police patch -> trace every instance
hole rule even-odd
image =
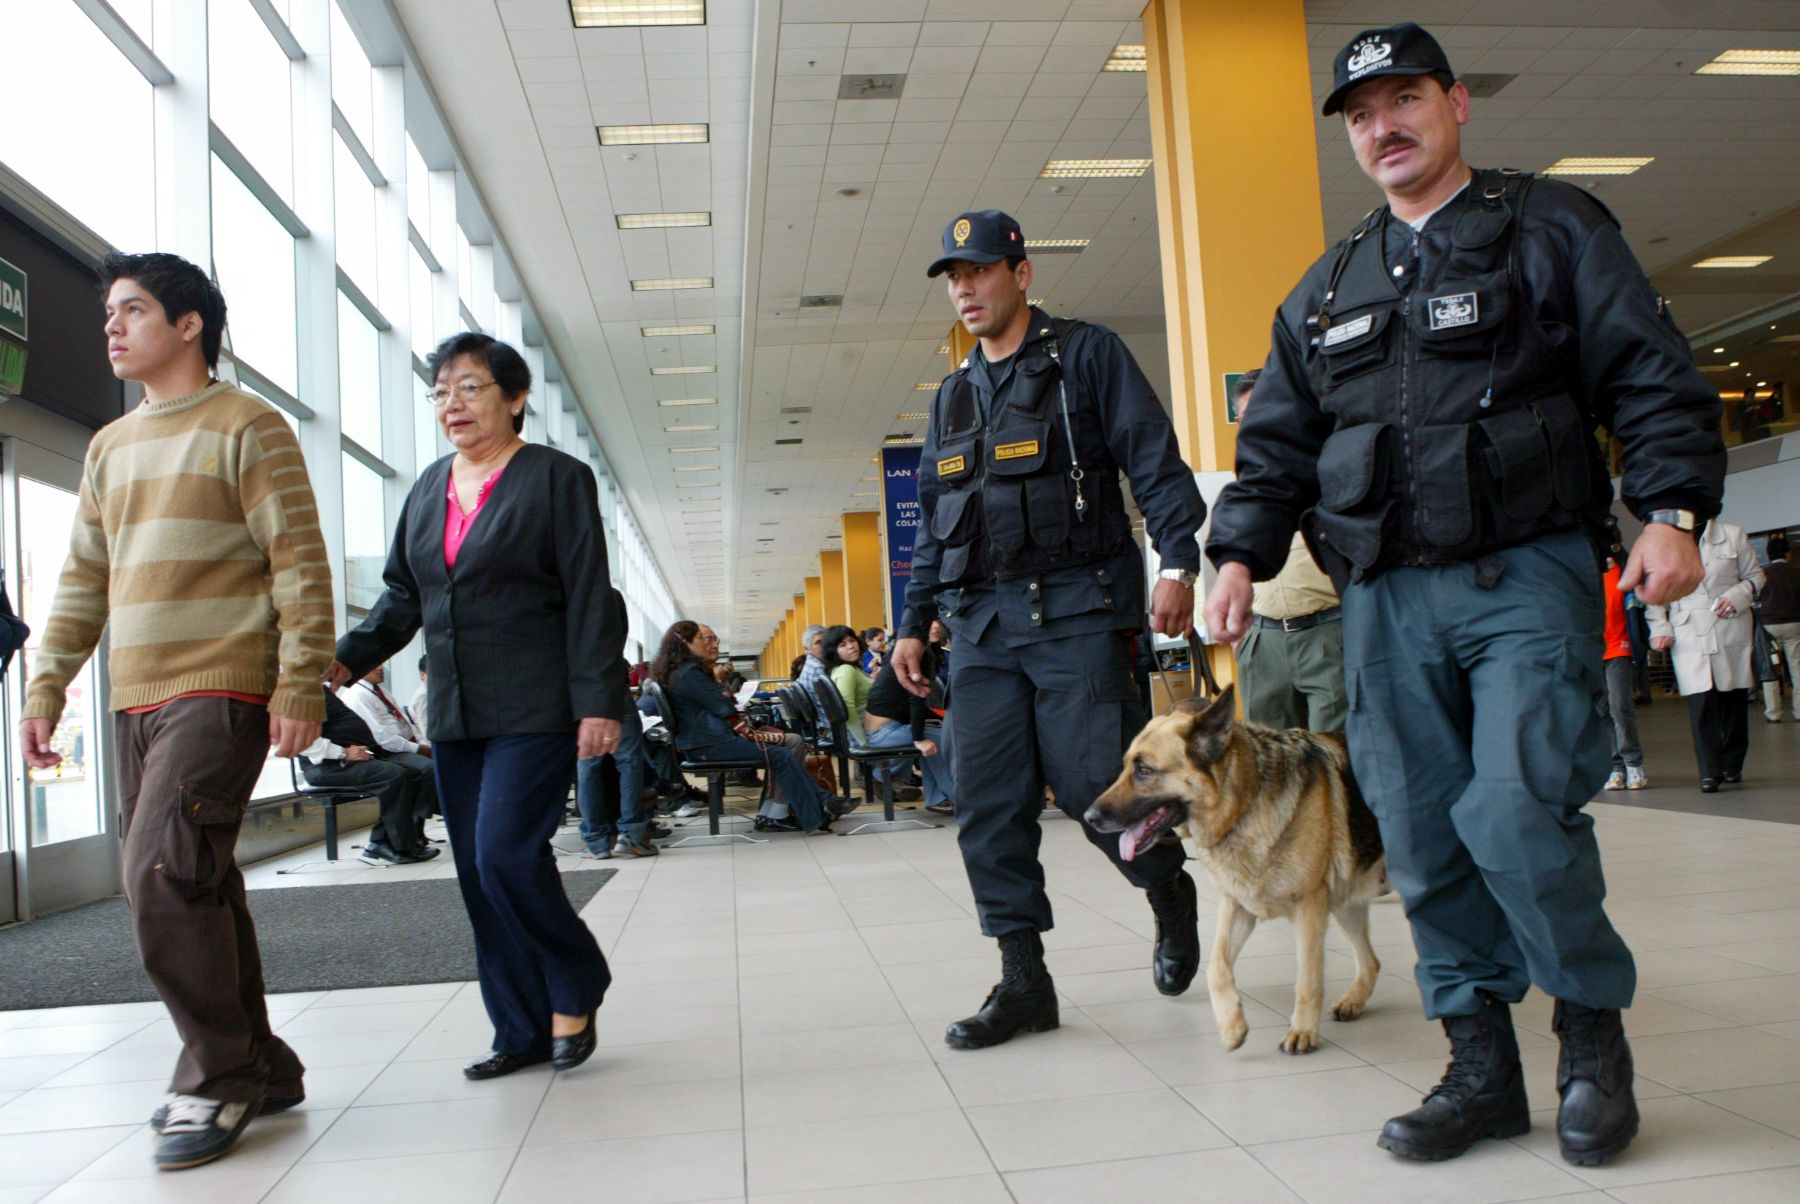
[[[1331,326],[1324,333],[1321,340],[1322,347],[1331,347],[1366,334],[1370,331],[1373,323],[1373,315],[1366,314],[1340,325]]]
[[[963,456],[959,455],[937,461],[937,472],[941,476],[958,473],[964,470],[966,461]]]
[[[1431,298],[1428,303],[1428,326],[1432,331],[1472,325],[1479,321],[1477,293],[1467,292]]]
[[[955,243],[958,248],[964,247],[970,235],[972,227],[970,221],[965,218],[957,221],[954,226],[952,232]]]
[[[994,449],[994,458],[1001,461],[1038,455],[1039,449],[1039,443],[1036,439],[1017,443],[997,445]]]

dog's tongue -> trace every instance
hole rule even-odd
[[[1146,839],[1150,826],[1162,813],[1160,809],[1151,813],[1130,826],[1120,836],[1120,854],[1122,861],[1132,862]]]

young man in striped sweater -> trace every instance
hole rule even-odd
[[[222,295],[198,267],[169,254],[111,255],[104,264],[107,351],[116,376],[143,384],[142,404],[96,433],[87,452],[70,549],[40,648],[33,659],[20,732],[27,763],[39,769],[61,761],[50,745],[69,682],[109,629],[110,709],[122,815],[124,884],[145,969],[183,1040],[167,1103],[151,1118],[160,1135],[155,1164],[170,1170],[200,1165],[226,1154],[251,1119],[301,1103],[303,1065],[269,1026],[256,938],[234,849],[248,800],[269,751],[291,757],[317,739],[324,712],[320,681],[333,656],[334,613],[328,561],[312,491],[298,444],[282,416],[266,403],[214,378],[227,310]]]

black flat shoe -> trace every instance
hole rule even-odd
[[[1700,782],[1699,787],[1702,793],[1716,793],[1719,789],[1719,782],[1711,778],[1703,778]]]
[[[1722,775],[1722,779],[1724,783],[1731,784],[1741,783],[1743,779],[1741,771],[1725,771]]]
[[[551,1054],[515,1054],[495,1051],[476,1061],[465,1066],[462,1071],[467,1079],[478,1081],[502,1077],[531,1066],[551,1061]]]
[[[581,1032],[568,1036],[554,1038],[552,1062],[557,1070],[572,1070],[590,1058],[597,1047],[596,1008],[588,1014],[586,1026]]]

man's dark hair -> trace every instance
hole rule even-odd
[[[530,390],[532,383],[531,370],[521,354],[511,346],[482,333],[465,331],[448,337],[439,343],[426,359],[426,369],[430,379],[434,384],[443,370],[459,357],[467,355],[484,365],[509,402],[518,399]],[[520,412],[511,416],[515,433],[522,432],[524,422],[522,406]]]
[[[102,262],[99,281],[103,297],[119,279],[132,279],[163,307],[166,319],[171,325],[190,312],[197,312],[202,320],[201,346],[209,371],[216,373],[226,321],[227,306],[220,290],[199,266],[176,255],[160,252],[131,254],[115,251],[107,254]]]
[[[425,674],[428,670],[428,656],[421,655],[418,662],[418,673]]]
[[[1767,542],[1767,552],[1771,561],[1785,559],[1789,552],[1789,542],[1784,535],[1772,535]]]
[[[823,636],[823,654],[822,659],[827,671],[843,664],[850,664],[860,669],[862,655],[866,652],[866,646],[862,637],[851,627],[842,624],[830,626],[826,629]],[[838,654],[838,646],[846,640],[854,640],[858,647],[853,660],[847,661]]]
[[[1234,397],[1240,399],[1253,390],[1260,376],[1260,369],[1253,369],[1242,374],[1236,384],[1235,388]]]
[[[688,645],[700,631],[700,624],[691,620],[678,620],[665,631],[657,654],[650,664],[648,672],[649,678],[667,689],[674,673],[685,665],[699,660]]]
[[[1020,264],[1027,262],[1027,257],[1022,255],[1017,256],[1008,256],[1005,261],[1007,267],[1009,271],[1015,271]]]
[[[861,636],[866,646],[878,635],[885,635],[884,629],[880,627],[871,627],[861,632]]]

